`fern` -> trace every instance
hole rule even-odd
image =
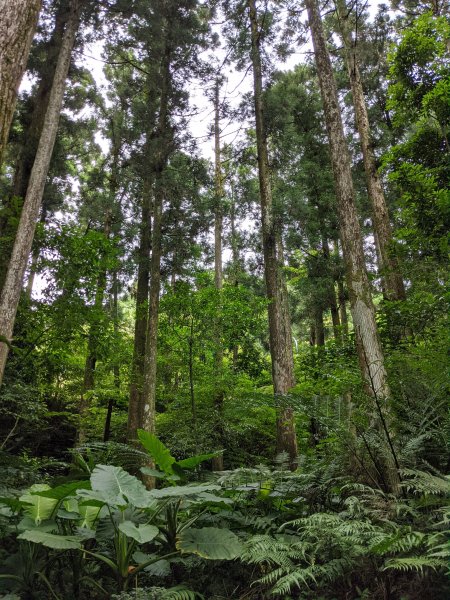
[[[450,476],[439,476],[423,471],[408,469],[401,470],[402,477],[406,478],[402,485],[408,492],[412,492],[416,494],[420,494],[444,496],[450,496]]]
[[[81,462],[89,465],[102,464],[108,464],[116,466],[120,466],[126,470],[135,470],[140,466],[145,464],[148,460],[148,454],[140,449],[128,445],[115,442],[90,442],[76,448],[73,452],[74,456]],[[83,457],[86,456],[87,460]]]
[[[271,593],[273,595],[286,597],[286,595],[291,593],[293,589],[302,587],[302,585],[308,587],[313,584],[317,584],[316,573],[318,568],[314,565],[306,568],[293,570],[293,571],[279,578],[277,582],[272,588]],[[261,583],[267,583],[267,577],[259,579]]]
[[[165,590],[160,597],[163,600],[204,600],[204,596],[197,592],[192,591],[181,585]]]
[[[404,557],[388,559],[382,568],[384,570],[393,569],[403,571],[415,571],[423,574],[425,568],[429,568],[436,570],[444,568],[448,565],[447,561],[441,560],[437,558],[419,557],[413,556],[415,557]]]

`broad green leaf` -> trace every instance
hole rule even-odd
[[[215,484],[204,484],[206,485],[179,486],[175,486],[162,489],[158,490],[158,489],[151,490],[150,494],[152,497],[157,498],[178,497],[196,495],[213,490],[219,490],[222,488]]]
[[[26,494],[22,495],[19,499],[24,505],[24,513],[34,520],[35,524],[38,525],[43,521],[51,518],[60,500],[53,498],[48,498],[37,495],[37,492],[43,492],[49,490],[50,486],[43,484],[35,484],[30,488]]]
[[[62,536],[42,531],[38,529],[30,530],[21,533],[17,538],[40,544],[50,548],[59,550],[74,549],[78,549],[82,547],[78,538],[74,536]]]
[[[131,521],[125,521],[119,524],[119,530],[123,532],[127,536],[135,540],[140,544],[147,543],[154,539],[158,535],[159,531],[158,528],[152,525],[146,525],[140,524],[137,526]]]
[[[79,508],[78,506],[78,502],[76,498],[68,498],[63,501],[62,505],[66,511],[70,512],[78,512]]]
[[[91,475],[91,481],[92,491],[101,493],[99,499],[103,499],[109,504],[115,504],[122,507],[127,503],[122,500],[125,498],[134,506],[138,508],[147,508],[152,506],[153,502],[151,498],[150,493],[138,479],[128,473],[120,467],[108,465],[97,465]],[[84,497],[90,497],[85,493],[89,490],[82,491],[81,489],[80,494]]]
[[[81,518],[78,522],[78,527],[92,529],[95,523],[98,519],[102,510],[102,506],[95,506],[87,504],[79,505],[79,513]]]
[[[193,553],[207,559],[218,560],[232,560],[241,554],[243,550],[243,546],[236,535],[228,529],[209,527],[200,529],[190,528],[182,531],[176,543],[177,549],[184,553]]]
[[[204,454],[198,455],[187,458],[177,462],[176,464],[184,469],[192,469],[204,462],[211,459],[220,454],[220,452],[214,452],[216,453]]]
[[[79,490],[78,495],[80,498],[80,505],[83,504],[102,506],[107,505],[114,507],[123,506],[127,506],[127,501],[124,496],[120,494],[115,496],[114,495],[110,495],[106,492],[98,490]]]
[[[66,520],[75,520],[79,519],[79,513],[77,512],[72,511],[68,511],[64,508],[59,508],[56,514],[58,518]]]
[[[57,531],[57,526],[56,522],[52,520],[48,520],[41,524],[37,526],[34,519],[26,516],[21,519],[17,525],[17,530],[23,532],[29,530],[39,529],[41,531],[52,533]]]
[[[60,500],[62,500],[67,497],[74,494],[79,489],[87,489],[91,486],[89,481],[77,481],[58,486],[53,488],[35,492],[38,496]]]
[[[230,498],[218,496],[214,494],[210,494],[209,492],[204,492],[200,494],[196,499],[196,503],[200,503],[204,502],[216,504],[218,503],[223,504],[230,505],[234,503],[234,500]]]
[[[172,465],[176,462],[174,457],[171,455],[169,450],[155,435],[143,430],[138,430],[138,436],[141,443],[151,456],[157,465],[167,474],[172,475],[173,471]]]

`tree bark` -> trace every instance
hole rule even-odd
[[[130,443],[137,443],[137,430],[139,426],[141,417],[142,395],[144,376],[144,363],[146,351],[147,330],[150,271],[151,229],[152,197],[152,185],[150,180],[147,176],[144,180],[142,203],[142,212],[140,238],[138,254],[138,270],[137,281],[134,344],[131,375],[127,432],[127,438]]]
[[[215,156],[215,181],[214,234],[215,276],[214,280],[216,289],[220,294],[223,288],[222,240],[223,228],[223,187],[221,161],[220,136],[220,84],[218,78],[215,83],[214,106],[215,117],[214,122]],[[216,311],[215,333],[215,346],[214,357],[215,375],[214,406],[215,414],[217,443],[223,448],[224,429],[223,424],[223,402],[224,398],[223,381],[223,361],[224,355],[222,341],[222,318],[221,299]],[[224,468],[223,455],[221,454],[212,459],[212,470],[221,472]]]
[[[315,311],[315,316],[314,314],[315,321],[316,343],[317,347],[325,347],[325,331],[323,317],[323,311],[319,306]]]
[[[157,144],[155,157],[154,170],[155,179],[152,242],[152,251],[150,267],[149,309],[147,325],[147,336],[142,397],[143,410],[140,419],[142,429],[151,433],[155,432],[155,409],[157,365],[157,344],[161,275],[160,270],[162,250],[162,225],[163,203],[165,194],[163,176],[172,147],[173,142],[168,120],[169,112],[169,99],[171,88],[171,50],[166,42],[161,64],[161,80],[159,114],[154,140]],[[154,478],[147,478],[146,483],[148,487],[154,486]]]
[[[309,24],[311,31],[330,147],[332,165],[336,190],[338,214],[350,303],[354,326],[357,352],[361,369],[368,393],[374,398],[374,408],[372,414],[372,424],[385,436],[390,455],[386,462],[386,476],[391,491],[398,491],[398,472],[395,455],[392,448],[388,399],[390,394],[382,349],[378,334],[374,308],[365,264],[362,237],[354,199],[354,193],[349,154],[344,132],[334,76],[325,38],[317,0],[306,0]]]
[[[143,407],[141,418],[141,428],[151,433],[155,432],[155,409],[157,365],[157,340],[159,315],[160,285],[161,278],[160,267],[162,250],[161,245],[161,236],[163,203],[164,195],[163,183],[161,179],[161,173],[158,173],[155,183],[154,210],[152,240],[152,253],[150,267],[149,309],[147,325],[147,341],[144,365],[144,375],[142,397]]]
[[[292,339],[284,289],[284,279],[277,251],[277,226],[273,211],[267,142],[264,119],[262,91],[262,71],[260,49],[260,32],[255,0],[248,0],[248,4],[251,30],[251,54],[254,84],[254,101],[261,209],[264,265],[266,289],[269,302],[268,311],[270,347],[272,363],[272,376],[275,396],[279,402],[277,421],[277,452],[285,452],[289,455],[290,465],[294,469],[298,453],[293,410],[286,400],[286,396],[295,384]]]
[[[342,326],[342,330],[343,336],[346,340],[348,338],[349,332],[348,318],[346,304],[346,296],[343,278],[339,278],[337,282],[338,288],[338,295],[339,307],[340,319]]]
[[[232,259],[232,265],[231,284],[237,287],[239,285],[240,267],[240,261],[238,241],[238,236],[236,228],[236,211],[235,196],[234,183],[231,176],[230,183],[231,196],[230,217],[230,224]],[[233,369],[236,370],[238,362],[239,348],[238,344],[234,342],[232,349],[232,361]]]
[[[388,402],[390,394],[382,349],[378,334],[374,308],[365,264],[362,237],[355,204],[349,153],[343,130],[342,118],[338,102],[337,90],[329,54],[326,45],[325,37],[317,0],[306,0],[306,4],[311,31],[330,147],[332,165],[335,183],[339,223],[350,303],[355,333],[356,347],[360,365],[367,391],[374,398],[374,407],[372,411],[372,424],[385,439],[386,445],[385,475],[388,488],[394,492],[398,492],[398,466],[392,443],[390,409]]]
[[[25,199],[21,217],[7,274],[0,301],[0,335],[9,340],[11,339],[24,276],[33,240],[43,194],[45,183],[56,138],[67,76],[73,47],[79,25],[80,16],[83,0],[73,0],[70,14],[61,47],[43,128]],[[2,380],[8,352],[8,345],[0,340],[0,385]]]
[[[37,264],[39,259],[40,249],[39,244],[36,244],[36,240],[34,240],[34,248],[32,248],[32,258],[30,266],[29,274],[26,287],[26,294],[29,301],[31,301],[33,288],[36,275],[37,268]],[[40,226],[44,228],[47,218],[47,211],[44,203],[41,211],[40,222]]]
[[[60,3],[55,19],[55,25],[51,39],[46,50],[46,59],[43,67],[41,79],[35,95],[32,100],[31,118],[29,124],[22,135],[22,144],[15,167],[11,192],[3,201],[0,216],[0,237],[1,241],[0,262],[0,291],[3,286],[12,250],[23,203],[26,193],[41,134],[49,100],[57,62],[61,47],[63,35],[69,12],[65,3]],[[45,208],[45,198],[43,209]]]
[[[349,154],[344,132],[334,76],[318,7],[316,0],[306,0],[309,22],[311,30],[328,135],[336,190],[338,214],[350,301],[356,337],[360,341],[358,354],[361,368],[369,389],[381,398],[387,398],[389,394],[383,354],[379,340],[369,282],[366,270],[361,231],[356,210]]]
[[[14,112],[19,87],[26,67],[32,41],[36,27],[42,0],[0,0],[0,129],[0,167],[2,164],[4,151],[8,141],[9,132]]]
[[[112,306],[114,334],[115,340],[119,341],[119,320],[118,299],[119,283],[117,270],[114,270],[113,275]],[[111,430],[111,423],[113,411],[116,402],[114,397],[109,399],[108,403],[104,429],[103,440],[105,442],[109,441]],[[116,358],[113,366],[114,386],[118,394],[120,391],[120,365]]]
[[[398,262],[392,251],[392,230],[386,201],[380,177],[377,169],[370,129],[370,125],[358,63],[356,44],[352,39],[352,34],[349,21],[349,14],[344,0],[335,0],[337,12],[345,53],[345,59],[351,87],[357,127],[359,135],[367,184],[368,194],[371,205],[375,242],[379,259],[379,270],[384,283],[383,287],[385,296],[389,300],[404,300],[406,296],[405,289]]]
[[[332,276],[328,289],[328,302],[332,319],[333,333],[335,340],[338,345],[341,344],[342,338],[342,334],[338,308],[334,283],[334,279]],[[327,264],[327,272],[333,274],[329,266],[330,262],[330,250],[328,240],[325,236],[322,239],[322,246],[323,254]]]

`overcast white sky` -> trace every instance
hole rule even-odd
[[[214,151],[214,140],[207,136],[214,118],[212,103],[206,96],[204,84],[196,83],[189,85],[191,108],[199,108],[199,114],[190,118],[189,123],[190,133],[197,139],[201,153],[206,158],[213,159]],[[244,94],[252,90],[252,75],[250,70],[246,73],[238,72],[234,69],[229,67],[224,67],[223,75],[227,78],[221,93],[221,99],[225,98],[233,108],[238,106]],[[106,80],[103,73],[104,62],[102,57],[103,49],[103,42],[98,42],[86,47],[80,60],[86,68],[90,70],[97,84],[101,87],[106,85]],[[232,143],[239,136],[244,134],[246,126],[223,118],[221,125],[221,143]],[[287,70],[304,61],[305,53],[309,53],[312,49],[310,41],[302,46],[296,48],[294,53],[289,57],[287,61],[276,65],[279,70]],[[370,15],[374,16],[382,0],[369,0],[366,6]],[[214,54],[214,60],[223,61],[225,55],[224,40],[222,46]],[[97,139],[106,152],[107,143],[99,134]],[[205,59],[211,56],[211,51],[202,54]],[[220,26],[215,26],[215,30],[220,36]],[[365,4],[364,0],[357,0],[360,6]],[[301,18],[304,22],[306,18],[305,12]]]

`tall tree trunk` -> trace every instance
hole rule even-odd
[[[366,176],[368,193],[371,204],[374,233],[374,237],[378,252],[380,273],[383,280],[386,298],[390,300],[404,300],[406,296],[403,280],[400,273],[398,261],[392,252],[392,230],[386,201],[380,177],[377,169],[370,129],[370,125],[359,68],[356,48],[357,40],[352,41],[352,34],[349,19],[349,12],[344,0],[335,0],[340,28],[345,50],[345,57],[351,88],[357,127],[363,156],[363,160]]]
[[[0,302],[0,335],[8,340],[11,339],[24,276],[33,240],[43,194],[45,183],[56,138],[67,76],[71,59],[71,55],[79,24],[83,0],[73,0],[71,7],[71,12],[67,23],[55,73],[50,99],[40,140],[27,191],[11,258],[4,286],[2,290]],[[8,352],[8,345],[0,339],[0,385],[2,380]]]
[[[41,0],[0,0],[0,167],[2,164],[4,151],[8,141],[9,132],[14,112],[18,91],[26,66],[34,33],[36,28],[38,16],[41,6]]]
[[[342,344],[342,332],[340,319],[337,300],[336,299],[336,293],[334,283],[330,284],[329,297],[329,301],[331,317],[332,319],[333,335],[338,346]]]
[[[214,127],[215,149],[215,179],[214,234],[215,276],[214,280],[216,290],[221,293],[223,285],[222,245],[223,223],[223,187],[221,161],[220,136],[220,84],[218,78],[215,84],[214,107],[215,114]],[[224,429],[223,424],[223,402],[224,398],[223,381],[223,361],[224,355],[222,341],[222,314],[221,301],[217,308],[215,327],[215,347],[214,356],[215,378],[214,403],[217,443],[223,448]],[[223,455],[221,454],[212,459],[212,467],[214,471],[222,471],[224,467]]]
[[[23,203],[25,197],[43,126],[48,105],[57,62],[61,47],[65,25],[70,14],[65,3],[60,3],[55,19],[55,25],[52,36],[46,48],[46,59],[42,69],[42,76],[36,93],[32,100],[31,121],[22,135],[22,144],[15,167],[11,192],[4,198],[0,215],[0,291],[3,286],[12,250]],[[43,201],[45,207],[45,196]]]
[[[240,263],[238,240],[238,236],[236,228],[236,209],[234,183],[231,177],[230,183],[231,195],[230,218],[232,261],[232,272],[231,281],[233,285],[237,287],[239,285]],[[232,350],[232,359],[233,369],[237,369],[239,351],[239,347],[237,343],[234,343]]]
[[[325,332],[323,316],[323,311],[320,307],[316,307],[314,317],[315,321],[316,343],[317,347],[324,347],[325,343]]]
[[[348,148],[345,139],[335,80],[327,47],[317,0],[306,0],[306,4],[311,31],[330,147],[331,157],[336,190],[338,214],[350,302],[355,332],[357,351],[361,370],[366,383],[367,390],[374,398],[376,407],[373,412],[373,423],[386,435],[386,441],[392,452],[392,457],[387,466],[387,475],[391,489],[396,491],[398,479],[395,462],[396,458],[392,448],[389,427],[389,413],[387,401],[390,394],[382,349],[378,334],[374,308],[365,264],[362,237],[354,199],[354,192]]]
[[[230,184],[231,195],[230,218],[231,247],[232,255],[232,284],[237,287],[239,283],[240,259],[238,235],[236,228],[236,204],[234,182],[231,177]]]
[[[164,194],[165,194],[163,176],[172,147],[172,138],[168,120],[169,112],[169,99],[171,87],[171,50],[166,42],[161,64],[161,77],[160,100],[158,121],[154,139],[157,145],[154,167],[155,178],[152,243],[152,252],[150,268],[149,312],[147,326],[147,340],[144,364],[144,376],[142,398],[141,426],[145,431],[154,432],[155,428],[155,409],[157,365],[157,343],[160,295],[161,275],[160,271],[162,248],[162,221]],[[148,487],[154,486],[153,478],[147,478],[146,483]]]
[[[338,307],[336,299],[336,294],[334,284],[334,278],[332,277],[329,284],[327,292],[328,298],[328,302],[330,309],[332,319],[333,333],[336,343],[340,344],[342,340],[342,333]],[[327,266],[327,272],[333,274],[329,266],[331,257],[329,245],[327,237],[325,235],[322,239],[322,247],[323,253]]]
[[[147,341],[144,365],[144,376],[142,397],[143,407],[141,418],[141,428],[151,433],[155,432],[155,409],[157,365],[157,342],[159,311],[160,282],[161,278],[160,267],[162,250],[161,245],[162,214],[163,208],[164,190],[161,178],[162,173],[158,173],[155,183],[154,210],[152,240],[152,252],[150,268],[149,312],[147,326]]]
[[[268,153],[263,110],[262,87],[262,73],[260,49],[260,35],[255,0],[248,0],[249,13],[251,29],[252,59],[254,86],[254,100],[261,209],[265,281],[269,303],[268,310],[270,347],[272,363],[272,376],[275,395],[280,402],[277,419],[277,452],[288,452],[291,468],[295,468],[295,464],[298,454],[294,415],[292,408],[286,404],[286,396],[295,384],[292,339],[285,297],[283,293],[284,285],[282,272],[277,254],[277,230],[273,210]]]
[[[141,421],[142,393],[144,378],[144,363],[146,351],[147,330],[150,271],[151,230],[152,196],[152,182],[147,176],[144,180],[142,200],[142,212],[140,232],[140,241],[138,253],[138,266],[134,339],[133,357],[132,362],[127,431],[128,442],[135,443],[137,439],[137,429]]]
[[[192,418],[192,422],[195,439],[195,444],[197,444],[197,437],[196,433],[197,425],[197,412],[195,395],[194,384],[194,356],[193,352],[194,340],[194,320],[191,315],[188,343],[189,353],[188,352],[189,374],[189,384],[190,398]]]
[[[119,340],[119,322],[118,299],[118,290],[119,286],[117,269],[115,269],[113,273],[112,307],[113,319],[114,336],[117,341]],[[115,404],[115,397],[109,399],[108,403],[104,429],[103,441],[106,442],[110,440],[111,425],[112,415]],[[116,358],[113,367],[114,386],[118,394],[120,391],[120,367]]]
[[[332,164],[335,182],[340,230],[352,313],[356,336],[360,341],[361,349],[359,355],[361,367],[369,388],[382,398],[388,397],[389,393],[383,355],[378,335],[372,298],[366,270],[361,231],[356,210],[349,154],[343,128],[333,71],[325,40],[320,14],[316,0],[306,0],[309,22],[311,30],[330,146]]]
[[[37,240],[34,240],[34,248],[32,248],[32,258],[30,266],[30,270],[26,288],[26,294],[29,301],[31,301],[32,293],[36,274],[37,268],[37,263],[39,258],[40,250],[39,244],[36,243]],[[47,211],[44,203],[41,212],[40,223],[41,227],[44,227],[46,222],[47,216]]]
[[[335,257],[336,263],[333,276],[337,286],[338,307],[342,331],[342,337],[343,341],[347,340],[349,333],[349,327],[346,303],[347,297],[344,282],[345,274],[343,274],[341,268],[338,267],[341,257],[340,250],[339,246],[340,246],[338,237],[333,238],[333,253]]]
[[[349,331],[348,318],[346,304],[346,296],[343,278],[339,278],[337,282],[338,288],[338,295],[339,307],[340,319],[342,326],[343,337],[348,339]]]

